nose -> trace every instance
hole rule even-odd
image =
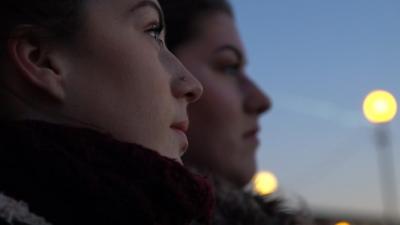
[[[257,115],[260,115],[270,110],[272,106],[272,102],[270,98],[260,89],[258,87],[253,81],[248,78],[245,79],[244,86],[245,94],[244,109],[246,113]]]
[[[175,58],[177,62],[178,66],[176,77],[174,79],[172,87],[172,90],[174,97],[179,98],[185,98],[189,104],[197,101],[202,95],[203,91],[203,87],[201,83],[194,77],[192,73],[188,71],[180,61],[176,58]]]

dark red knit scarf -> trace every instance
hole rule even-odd
[[[25,121],[21,122],[4,123],[0,125],[0,191],[14,198],[27,202],[32,212],[43,217],[54,225],[88,224],[105,225],[128,225],[138,224],[183,225],[188,224],[195,219],[208,223],[213,202],[209,185],[203,177],[193,175],[173,160],[161,156],[157,153],[134,144],[120,142],[107,135],[88,129],[69,127],[36,121]]]

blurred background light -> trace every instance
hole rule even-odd
[[[262,196],[271,194],[275,192],[278,188],[278,181],[276,177],[273,173],[267,171],[263,171],[256,174],[253,179],[253,189],[257,194],[262,195]]]
[[[395,97],[390,93],[386,91],[382,90],[375,90],[367,95],[365,99],[363,104],[364,114],[368,121],[375,124],[383,123],[387,123],[394,119],[396,115],[397,111],[397,103]]]

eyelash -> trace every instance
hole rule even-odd
[[[146,31],[151,35],[149,36],[152,36],[162,47],[164,44],[164,42],[160,36],[164,28],[164,26],[160,23],[152,25],[152,27]]]

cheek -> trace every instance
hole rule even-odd
[[[230,129],[240,130],[240,125],[244,116],[242,102],[242,96],[234,79],[226,79],[223,75],[209,72],[198,77],[204,88],[204,92],[202,97],[195,105],[191,111],[194,117],[203,118],[205,123],[213,126],[213,130],[223,131],[223,130]]]
[[[241,147],[241,136],[243,128],[243,118],[244,114],[242,108],[242,98],[236,84],[233,80],[225,79],[219,74],[211,74],[207,75],[203,74],[203,76],[197,76],[204,87],[204,93],[200,100],[189,107],[189,112],[191,123],[191,131],[190,135],[194,145],[202,146],[199,150],[200,155],[205,154],[201,157],[208,163],[212,163],[207,161],[216,161],[211,164],[221,164],[220,167],[232,160],[229,158],[239,150],[234,150]]]
[[[81,117],[108,130],[116,136],[121,139],[138,143],[158,150],[166,140],[166,128],[171,118],[173,104],[170,89],[170,77],[160,59],[158,48],[150,41],[144,38],[135,37],[136,41],[129,40],[125,37],[116,37],[110,34],[105,34],[102,38],[97,37],[89,38],[83,51],[79,52],[79,58],[75,61],[77,66],[69,86],[73,88],[70,92],[76,106],[80,111]]]

